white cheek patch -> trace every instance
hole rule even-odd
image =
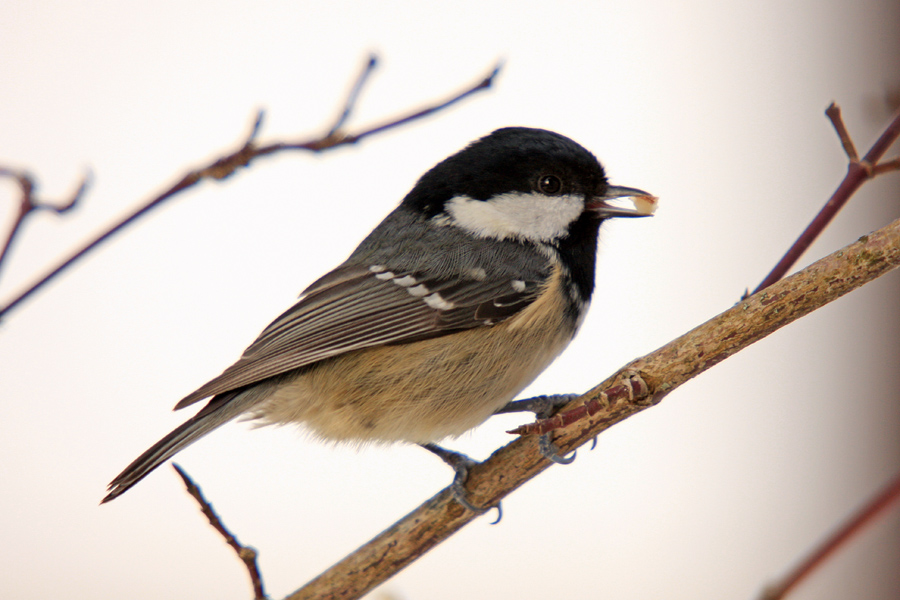
[[[466,196],[457,196],[448,201],[444,207],[453,224],[478,237],[501,239],[516,238],[539,242],[545,242],[557,239],[565,234],[570,224],[580,216],[584,209],[584,198],[578,195],[547,196],[539,193],[520,193],[514,192],[495,196],[487,201],[475,200]]]

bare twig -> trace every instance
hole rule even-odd
[[[339,130],[352,112],[361,89],[375,65],[374,58],[370,57],[362,73],[357,79],[344,104],[344,109],[325,135],[301,142],[279,142],[259,147],[254,143],[262,121],[262,112],[258,113],[250,133],[239,149],[218,159],[206,166],[190,171],[167,190],[151,199],[79,249],[0,309],[0,319],[45,284],[108,239],[153,209],[179,193],[207,178],[224,179],[257,158],[289,150],[319,152],[345,145],[354,144],[368,137],[406,124],[445,109],[475,93],[491,86],[501,67],[499,62],[487,76],[441,102],[364,129],[357,133],[344,133]]]
[[[889,172],[900,170],[900,159],[892,159],[894,160],[882,162],[872,167],[872,177],[877,176]]]
[[[824,112],[831,122],[838,136],[847,157],[850,162],[859,162],[858,152],[842,118],[841,108],[833,102]]]
[[[354,144],[365,138],[430,115],[436,112],[443,110],[473,94],[490,87],[502,68],[502,62],[498,62],[486,77],[463,91],[455,94],[446,100],[401,117],[396,117],[378,125],[371,126],[356,134],[346,134],[329,137],[328,135],[312,141],[296,143],[276,143],[256,149],[253,157],[262,156],[284,150],[305,150],[317,152],[342,145]]]
[[[765,336],[900,265],[900,224],[900,220],[860,239],[760,293],[756,294],[656,351],[632,362],[571,404],[586,404],[601,398],[601,394],[619,381],[637,374],[648,385],[649,393],[644,401],[612,400],[606,408],[558,432],[554,442],[561,453],[568,453],[614,424],[656,403],[683,383]],[[405,567],[478,516],[458,505],[447,487],[369,542],[290,596],[289,600],[357,598]],[[531,436],[519,438],[493,453],[489,459],[471,468],[466,486],[468,499],[476,506],[491,506],[552,464],[540,454],[536,441]]]
[[[256,562],[257,554],[256,550],[250,547],[242,545],[237,539],[224,525],[202,493],[200,489],[179,465],[173,464],[174,468],[183,480],[188,492],[199,504],[202,512],[207,518],[212,526],[223,536],[227,544],[233,548],[241,561],[246,565],[254,591],[254,600],[268,600],[264,590],[263,581]]]
[[[345,101],[342,112],[328,133],[325,137],[330,138],[338,134],[339,131],[349,119],[356,105],[359,96],[365,84],[377,65],[378,60],[376,54],[371,54],[366,64],[351,89]]]
[[[0,252],[0,269],[2,267],[15,237],[24,223],[26,218],[34,212],[40,210],[47,210],[59,215],[63,214],[73,208],[81,198],[89,185],[90,179],[90,173],[86,174],[73,194],[66,200],[58,204],[53,204],[37,200],[34,195],[36,185],[32,176],[28,173],[0,166],[0,178],[10,178],[15,180],[21,192],[18,211],[10,228],[9,232]]]
[[[875,517],[888,508],[900,498],[900,472],[893,479],[843,524],[839,527],[812,553],[804,559],[787,575],[780,581],[769,586],[761,596],[761,600],[781,600],[836,551],[842,545],[864,526],[873,521]]]
[[[889,148],[900,136],[900,111],[895,115],[892,121],[860,162],[857,158],[856,149],[842,121],[839,109],[833,103],[826,112],[834,125],[849,160],[848,172],[838,187],[817,215],[783,257],[753,292],[758,292],[779,280],[785,275],[836,215],[860,186],[869,178],[900,167],[893,164],[897,161],[889,161],[887,169],[882,169],[878,163]]]

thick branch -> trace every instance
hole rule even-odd
[[[649,400],[638,404],[621,400],[613,401],[608,408],[557,432],[554,442],[562,454],[571,451],[614,424],[656,403],[683,383],[767,335],[900,265],[900,224],[899,220],[812,264],[805,269],[740,302],[735,306],[654,352],[634,361],[574,402],[573,406],[600,398],[601,393],[627,374],[638,373],[649,386]],[[478,516],[454,502],[448,488],[444,489],[372,540],[290,596],[289,600],[357,598],[396,573]],[[468,498],[476,506],[491,506],[552,464],[539,453],[536,437],[521,437],[493,453],[491,457],[471,470],[467,484]]]

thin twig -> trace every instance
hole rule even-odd
[[[889,172],[900,170],[900,158],[894,160],[882,162],[872,167],[872,177],[877,176]]]
[[[257,158],[289,150],[318,152],[358,142],[365,138],[406,124],[443,110],[477,92],[491,86],[501,67],[499,62],[487,76],[446,100],[416,111],[361,130],[354,134],[344,134],[337,130],[343,124],[346,114],[350,114],[359,94],[359,89],[367,80],[373,65],[370,57],[366,67],[356,82],[344,104],[345,109],[324,136],[301,142],[281,142],[258,147],[254,143],[262,120],[262,112],[258,113],[251,133],[239,149],[218,159],[206,166],[190,171],[163,193],[151,199],[79,249],[0,309],[0,320],[10,311],[67,268],[108,239],[147,213],[179,193],[207,178],[224,179]]]
[[[756,341],[900,265],[900,224],[898,220],[815,263],[764,291],[742,301],[735,306],[656,351],[630,363],[596,387],[573,402],[572,406],[593,402],[618,381],[637,373],[649,388],[649,398],[640,402],[618,401],[591,416],[557,432],[554,443],[562,455],[570,452],[616,423],[656,403],[680,385]],[[478,516],[459,505],[447,487],[362,547],[289,596],[289,600],[358,598],[408,565]],[[471,468],[466,485],[467,498],[476,506],[492,506],[521,485],[552,465],[540,453],[534,436],[519,438],[493,453],[489,459]]]
[[[858,152],[842,118],[841,108],[833,102],[824,112],[831,122],[838,136],[847,157],[850,162],[859,162]]]
[[[10,178],[15,180],[21,192],[19,203],[19,208],[0,253],[0,270],[3,265],[14,239],[28,216],[39,210],[47,210],[59,215],[63,214],[73,208],[82,197],[90,183],[90,172],[86,173],[73,194],[66,200],[61,203],[55,204],[37,200],[34,195],[36,185],[32,176],[24,171],[18,171],[5,167],[0,167],[0,177]]]
[[[200,489],[179,465],[173,464],[174,468],[183,480],[188,492],[199,504],[202,512],[207,518],[212,526],[223,536],[227,544],[233,548],[240,559],[245,565],[248,571],[254,591],[254,600],[268,600],[264,590],[263,581],[256,562],[257,554],[256,550],[250,547],[242,545],[237,539],[224,525],[202,493]]]
[[[341,114],[325,137],[328,138],[334,137],[348,120],[354,110],[360,94],[369,77],[377,65],[378,60],[376,54],[371,54],[366,64],[360,73],[345,101]]]
[[[446,100],[406,115],[392,118],[380,124],[371,126],[356,134],[347,134],[336,137],[330,137],[326,136],[312,141],[296,143],[276,143],[256,149],[253,157],[261,156],[288,149],[314,151],[320,151],[343,145],[354,144],[365,138],[425,117],[439,111],[443,110],[475,93],[491,87],[502,67],[502,62],[498,62],[486,77],[463,91],[455,94]]]
[[[820,211],[778,263],[753,292],[759,292],[782,278],[789,271],[855,192],[867,179],[887,171],[881,169],[878,163],[889,148],[900,136],[900,111],[896,115],[862,160],[855,160],[856,150],[842,121],[839,110],[833,103],[826,112],[834,124],[845,151],[850,159],[847,173],[838,187]],[[888,170],[893,170],[899,167],[891,166]],[[896,161],[890,161],[889,166]]]
[[[870,523],[882,512],[888,508],[900,498],[900,472],[893,479],[825,540],[818,546],[816,550],[803,560],[787,575],[780,581],[769,586],[761,596],[761,600],[781,600],[794,588],[825,561],[842,545],[853,536],[858,533],[861,528]]]

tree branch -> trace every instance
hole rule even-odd
[[[882,173],[900,168],[893,160],[880,166],[878,163],[889,148],[900,136],[900,111],[896,114],[891,122],[860,162],[855,146],[842,120],[839,107],[833,102],[825,112],[835,128],[849,161],[848,171],[841,183],[820,211],[782,258],[753,292],[757,293],[782,278],[789,271],[818,236],[823,231],[861,185],[868,179]]]
[[[376,54],[370,54],[367,62],[352,87],[346,99],[341,113],[324,138],[329,138],[337,135],[339,131],[349,119],[365,84],[377,65],[378,60]]]
[[[769,586],[762,594],[761,600],[780,600],[799,584],[848,540],[877,516],[888,508],[900,498],[900,474],[895,474],[894,478],[886,485],[860,509],[830,535],[810,554],[805,558],[787,575],[781,580]]]
[[[284,151],[297,150],[317,153],[344,145],[354,144],[368,137],[425,117],[445,109],[479,91],[489,88],[501,69],[501,63],[496,64],[488,75],[445,100],[415,111],[363,129],[357,133],[346,133],[341,129],[351,114],[361,90],[376,63],[375,58],[370,56],[365,67],[356,80],[344,104],[343,110],[325,135],[301,142],[280,142],[258,147],[255,142],[262,123],[263,112],[258,113],[251,131],[239,149],[216,160],[206,166],[189,171],[179,181],[157,196],[151,199],[79,249],[0,309],[0,320],[10,311],[63,271],[111,237],[150,211],[181,192],[208,178],[220,180],[249,165],[254,159]]]
[[[602,392],[632,374],[638,374],[648,386],[649,395],[645,401],[634,402],[620,398],[593,415],[557,432],[554,442],[561,453],[568,453],[611,426],[658,402],[685,382],[760,339],[900,265],[900,224],[899,220],[822,259],[801,271],[740,302],[735,306],[652,353],[633,361],[573,403],[577,405],[599,400]],[[443,490],[359,549],[289,596],[289,600],[357,598],[405,567],[478,516],[455,503],[448,488]],[[552,464],[540,454],[536,440],[529,436],[520,438],[494,452],[489,459],[471,469],[466,486],[468,499],[477,506],[491,506]]]
[[[36,185],[32,176],[26,172],[0,166],[0,178],[9,178],[15,180],[20,189],[19,208],[5,241],[0,252],[0,270],[3,265],[14,239],[28,216],[39,210],[48,210],[60,215],[74,208],[83,195],[90,183],[90,173],[86,174],[76,190],[68,199],[57,205],[37,200],[34,194]]]
[[[248,571],[254,591],[254,600],[269,600],[264,591],[262,578],[256,562],[257,551],[251,547],[242,545],[232,533],[225,527],[220,518],[215,512],[210,504],[203,495],[201,490],[179,465],[173,463],[173,467],[182,479],[188,492],[198,503],[202,512],[207,518],[209,522],[223,537],[228,545],[234,549],[238,557],[244,564]]]

